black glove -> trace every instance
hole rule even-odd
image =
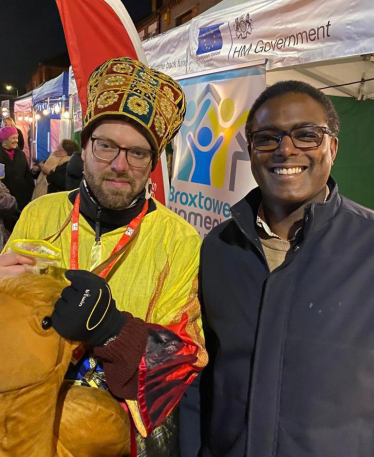
[[[65,275],[67,279],[71,281],[71,285],[62,290],[61,298],[55,304],[54,312],[52,314],[52,324],[56,331],[63,337],[69,340],[84,342],[92,346],[101,346],[110,338],[117,336],[120,332],[126,320],[125,315],[117,309],[108,284],[104,279],[90,272],[83,270],[68,270]]]

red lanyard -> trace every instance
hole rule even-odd
[[[78,256],[79,240],[78,236],[79,232],[79,217],[80,195],[78,194],[75,200],[73,210],[71,222],[72,223],[71,230],[71,239],[70,262],[70,269],[77,270],[78,268]],[[110,257],[118,251],[128,244],[142,220],[148,209],[148,200],[146,200],[142,210],[129,224],[125,232],[113,250]],[[119,258],[117,257],[98,275],[105,278]]]

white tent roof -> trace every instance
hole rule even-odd
[[[346,85],[347,83],[374,78],[374,57],[370,55],[359,56],[325,61],[324,62],[300,65],[279,70],[267,71],[267,84],[271,85],[278,81],[291,79],[300,80],[320,88],[345,84],[343,86],[324,90],[325,94],[330,95],[352,97],[358,99],[374,99],[374,80]]]
[[[272,84],[280,80],[291,79],[302,80],[319,88],[351,83],[357,81],[357,83],[325,90],[326,94],[353,97],[359,99],[374,98],[374,81],[360,82],[374,78],[374,41],[372,37],[372,25],[374,21],[374,7],[371,0],[358,0],[348,6],[345,0],[302,2],[295,0],[246,0],[224,0],[185,25],[143,42],[144,48],[150,65],[175,77],[212,68],[217,68],[267,57],[267,83]],[[236,28],[237,20],[241,20],[242,26],[247,27],[247,32]],[[300,41],[287,49],[286,43],[294,44],[294,36]],[[268,47],[267,51],[259,52],[264,46]],[[200,49],[205,42],[207,49]],[[217,37],[222,41],[217,46]],[[317,32],[320,36],[320,40],[316,39]]]

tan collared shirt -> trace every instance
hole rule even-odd
[[[259,207],[256,220],[257,230],[270,271],[270,272],[281,265],[284,261],[288,251],[291,247],[292,243],[295,239],[300,228],[296,232],[294,237],[289,240],[283,240],[271,230],[269,226],[266,222],[262,202]],[[326,193],[324,201],[326,201],[330,193],[327,184],[326,186]]]

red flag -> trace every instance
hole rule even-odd
[[[124,56],[133,58],[147,64],[145,55],[136,29],[129,15],[120,0],[56,0],[63,26],[70,59],[73,69],[83,113],[87,110],[87,83],[91,72],[106,60],[117,57]],[[162,176],[165,166],[161,167],[161,159],[155,171],[151,175],[156,188],[155,196],[161,203],[165,204],[165,188]],[[164,156],[162,162],[166,163]]]

